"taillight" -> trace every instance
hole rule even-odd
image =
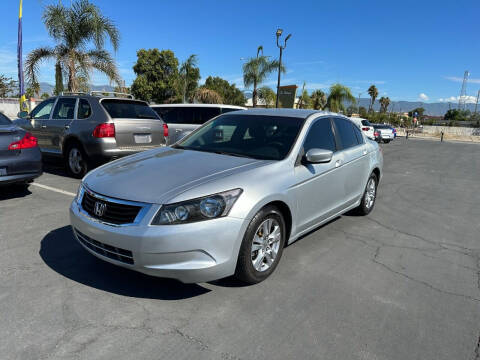
[[[19,150],[24,149],[33,148],[37,146],[38,142],[37,138],[32,135],[31,133],[27,132],[21,140],[14,142],[9,145],[8,150]]]
[[[114,137],[115,137],[115,127],[114,123],[103,123],[96,126],[93,132],[93,136],[97,138]]]
[[[374,136],[378,137],[379,135],[380,137],[380,133],[376,131],[374,132]]]
[[[362,130],[364,131],[368,131],[371,129],[368,127],[362,127]]]
[[[169,129],[167,124],[165,123],[163,123],[163,133],[165,138],[167,138],[169,135]]]

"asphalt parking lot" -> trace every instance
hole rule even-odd
[[[27,192],[0,189],[0,359],[342,359],[423,359],[480,359],[480,145],[400,138],[384,147],[384,172],[375,209],[368,217],[343,216],[320,228],[287,248],[275,273],[264,282],[254,286],[243,286],[229,279],[203,284],[186,285],[175,281],[150,277],[105,263],[90,255],[76,243],[70,230],[67,210],[80,181],[66,177],[58,163],[49,163],[44,175]]]

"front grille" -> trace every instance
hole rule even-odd
[[[75,229],[74,230],[78,240],[85,246],[94,252],[103,256],[128,264],[132,265],[134,264],[133,255],[131,251],[119,248],[102,243],[89,237]]]
[[[137,206],[114,202],[95,197],[95,196],[87,191],[84,191],[82,202],[82,208],[92,217],[115,225],[128,224],[133,223],[138,214],[141,209],[141,206]],[[102,215],[97,215],[95,212],[95,204],[98,202],[106,205]]]

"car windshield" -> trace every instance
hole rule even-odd
[[[118,118],[141,119],[159,119],[158,115],[145,103],[140,101],[129,100],[111,99],[105,99],[101,101],[102,105],[111,117],[112,118]]]
[[[367,120],[362,120],[361,122],[363,126],[371,126],[371,123]]]
[[[0,125],[10,125],[12,124],[8,117],[7,117],[1,113],[0,114]]]
[[[174,147],[190,150],[210,152],[266,160],[280,160],[285,158],[289,152],[303,124],[304,119],[291,117],[253,115],[237,115],[231,113],[219,117],[207,123],[178,143]]]
[[[388,125],[385,125],[381,124],[379,125],[375,125],[376,128],[383,129],[388,129],[392,128]]]

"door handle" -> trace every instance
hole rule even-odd
[[[335,163],[335,167],[337,168],[341,166],[342,164],[342,160],[337,160]]]
[[[183,130],[179,129],[174,130],[177,132],[181,132]]]
[[[65,129],[69,129],[71,127],[69,125],[65,125],[64,127]]]
[[[46,125],[42,125],[41,128],[46,128],[47,126]]]
[[[363,151],[363,155],[366,155],[367,154],[367,150],[364,149]]]

